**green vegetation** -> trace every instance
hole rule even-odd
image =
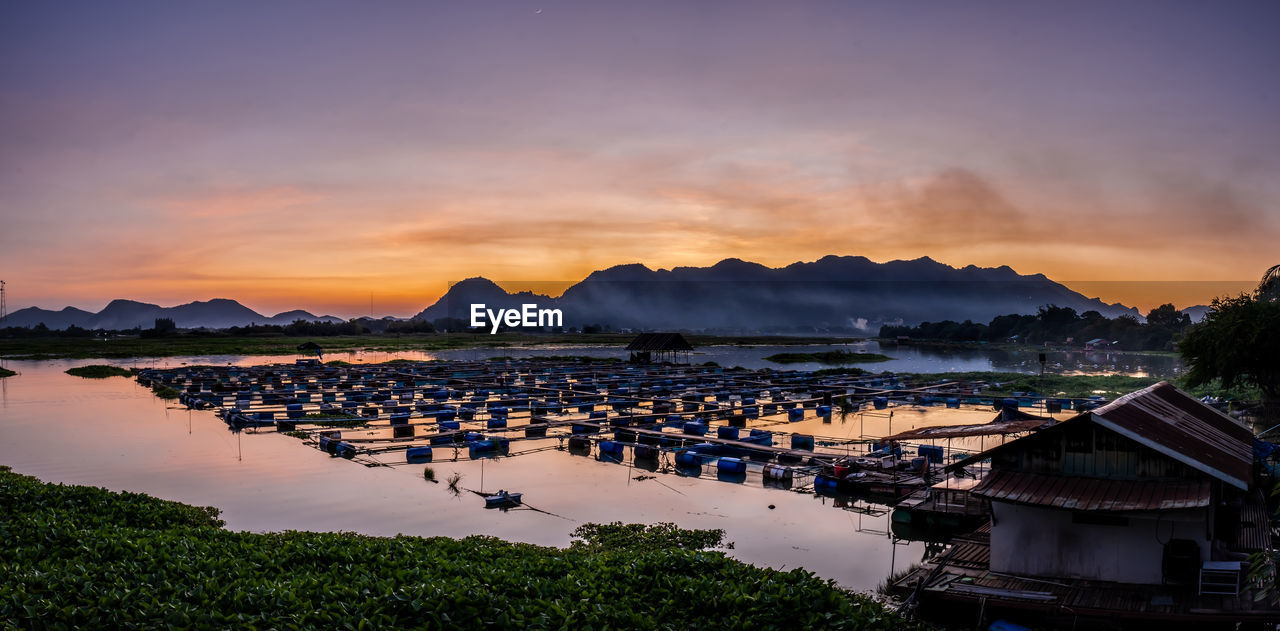
[[[975,372],[936,373],[908,375],[912,381],[982,381],[992,385],[991,389],[982,392],[984,396],[1004,396],[1016,391],[1029,392],[1033,391],[1043,395],[1081,398],[1096,394],[1111,398],[1150,386],[1162,380],[1152,377],[1134,377],[1122,375],[1056,375],[1048,374],[1043,376],[1018,373],[990,372],[979,371]]]
[[[611,546],[630,525],[583,527],[603,536],[565,550],[476,536],[464,539],[364,536],[347,533],[258,533],[225,531],[215,509],[193,507],[132,493],[115,493],[96,488],[47,484],[0,467],[0,531],[6,534],[0,553],[0,620],[15,628],[574,628],[625,628],[646,629],[735,628],[912,629],[912,625],[866,597],[847,593],[803,570],[779,571],[754,567],[696,547],[712,537],[662,526],[641,529],[637,536],[649,545]]]
[[[436,474],[433,468],[429,466],[425,466],[423,473],[424,479],[431,482],[437,482],[436,478]]]
[[[283,435],[299,439],[304,440],[310,437],[310,433],[302,431],[296,431],[292,431],[282,432]]]
[[[1191,324],[1189,316],[1176,310],[1172,304],[1166,304],[1149,311],[1146,324],[1126,314],[1110,320],[1095,310],[1078,314],[1074,309],[1049,305],[1040,307],[1036,315],[1013,314],[998,316],[987,324],[946,320],[939,322],[924,322],[916,326],[883,326],[878,335],[882,338],[910,337],[915,345],[918,339],[927,341],[930,345],[968,347],[978,343],[1004,343],[1012,341],[1022,344],[1059,344],[1081,347],[1089,340],[1102,339],[1115,344],[1107,347],[1117,350],[1172,350],[1181,333]]]
[[[724,530],[684,530],[671,523],[660,523],[651,525],[615,522],[608,524],[587,523],[574,530],[570,535],[576,539],[570,543],[572,549],[600,551],[617,550],[705,550],[713,548],[733,549],[733,542],[724,543]]]
[[[0,357],[15,359],[92,358],[108,359],[213,355],[314,355],[298,351],[299,344],[314,340],[306,334],[290,335],[280,332],[230,334],[226,332],[180,332],[168,335],[144,337],[133,335],[98,338],[44,330],[45,334],[22,328],[24,335],[0,337]],[[323,336],[325,354],[364,350],[384,352],[411,351],[430,351],[482,347],[581,345],[624,346],[634,338],[633,334],[609,333],[587,334],[580,333],[544,334],[454,332],[450,333],[383,333]],[[694,346],[721,345],[792,345],[841,344],[859,340],[851,338],[796,337],[778,336],[723,336],[691,335],[686,337]],[[350,365],[331,362],[327,365]]]
[[[353,428],[368,425],[369,421],[361,418],[345,416],[336,416],[324,418],[309,418],[313,415],[309,415],[303,422],[313,425],[332,428]],[[325,415],[314,415],[322,417]]]
[[[535,362],[542,361],[569,362],[611,364],[624,362],[624,360],[618,358],[608,357],[599,357],[584,355],[550,355],[548,356],[535,356],[520,358],[521,361],[531,361]],[[494,356],[486,359],[486,361],[495,362],[513,360],[517,358],[509,356]]]
[[[88,365],[68,369],[64,372],[69,375],[85,378],[101,379],[115,376],[130,377],[133,373],[128,369],[107,365]]]
[[[0,368],[0,378],[10,377],[18,374],[11,370],[1,367]]]
[[[157,398],[167,400],[174,400],[179,398],[179,391],[171,387],[165,386],[157,386],[153,388],[153,392]]]
[[[886,361],[893,358],[877,353],[854,352],[841,350],[823,352],[803,353],[796,352],[775,354],[763,358],[768,361],[785,364],[793,363],[816,362],[828,365],[877,362]]]
[[[1230,389],[1241,386],[1256,389],[1265,403],[1280,405],[1280,294],[1278,266],[1269,269],[1255,292],[1232,298],[1215,298],[1203,321],[1190,329],[1180,343],[1179,350],[1188,368],[1187,383],[1196,386],[1217,382],[1223,388]]]

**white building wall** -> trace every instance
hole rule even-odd
[[[991,571],[1028,576],[1075,578],[1146,584],[1161,584],[1164,544],[1171,539],[1191,539],[1199,544],[1202,561],[1209,560],[1210,548],[1206,526],[1208,508],[1176,511],[1128,513],[1128,526],[1114,526],[1072,523],[1071,511],[993,502],[993,519],[991,531]]]

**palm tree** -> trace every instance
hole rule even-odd
[[[1274,265],[1265,272],[1257,288],[1258,300],[1280,300],[1280,265]]]

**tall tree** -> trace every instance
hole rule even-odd
[[[1189,369],[1187,376],[1189,385],[1195,386],[1217,379],[1226,387],[1249,385],[1258,387],[1269,406],[1280,404],[1280,298],[1274,295],[1277,289],[1277,266],[1267,271],[1255,292],[1232,298],[1215,298],[1202,322],[1190,328],[1179,345],[1180,352]]]

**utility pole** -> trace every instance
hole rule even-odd
[[[7,305],[5,299],[5,281],[0,280],[0,323],[3,323],[7,318]]]

